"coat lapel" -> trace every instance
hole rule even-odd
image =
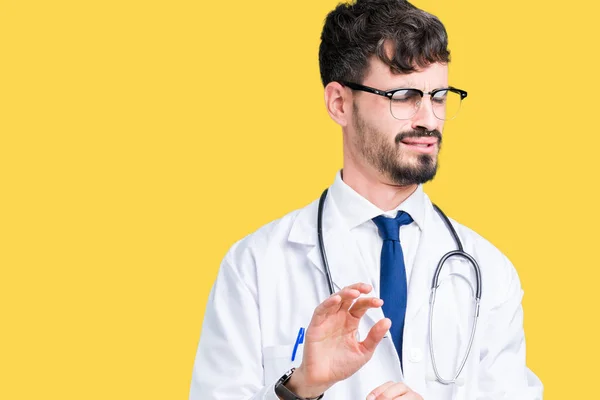
[[[358,250],[355,239],[351,234],[330,196],[328,196],[325,203],[323,215],[323,235],[327,259],[336,292],[350,285],[357,283],[368,283],[374,287],[378,286],[375,278],[365,264],[362,256]],[[288,239],[293,242],[307,244],[307,257],[313,267],[317,268],[324,276],[326,275],[318,244],[317,229],[317,222],[318,200],[301,211],[294,223]],[[381,309],[368,311],[367,316],[373,323],[384,317]]]
[[[448,252],[456,248],[451,235],[448,231],[440,217],[434,209],[429,199],[426,197],[424,227],[422,231],[410,281],[408,287],[408,295],[406,320],[408,324],[422,312],[428,312],[428,306],[431,289],[431,284],[434,272],[440,259]]]
[[[431,204],[430,200],[426,197],[424,224],[409,284],[405,331],[404,329],[405,346],[403,350],[405,382],[414,390],[427,398],[427,383],[426,379],[428,362],[424,359],[429,357],[428,336],[429,301],[433,276],[440,259],[449,251],[454,250],[456,246],[450,233],[444,223]],[[410,353],[416,352],[420,355],[416,360]],[[448,268],[449,262],[443,267]]]

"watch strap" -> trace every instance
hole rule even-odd
[[[323,398],[324,394],[322,394],[315,398],[304,398],[297,395],[290,390],[285,385],[289,380],[296,368],[292,368],[283,375],[278,381],[275,385],[275,392],[278,396],[284,400],[319,400]]]

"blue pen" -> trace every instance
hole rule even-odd
[[[295,359],[296,354],[299,344],[302,344],[304,340],[304,334],[305,330],[302,326],[299,330],[297,338],[294,346],[293,351],[291,358],[292,363]]]

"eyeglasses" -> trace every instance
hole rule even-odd
[[[439,120],[450,120],[456,118],[461,106],[462,100],[467,97],[467,92],[453,87],[436,89],[429,92],[424,92],[418,89],[410,88],[402,88],[384,91],[351,82],[341,81],[339,83],[352,89],[380,95],[390,99],[390,111],[393,117],[400,120],[404,120],[412,118],[417,112],[421,105],[424,94],[430,95],[433,113]]]

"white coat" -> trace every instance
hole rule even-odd
[[[208,301],[191,384],[190,400],[277,400],[273,385],[288,369],[301,364],[303,345],[299,346],[294,363],[291,358],[299,328],[308,326],[314,310],[329,294],[317,240],[317,200],[309,205],[267,225],[235,244],[225,256]],[[486,240],[468,228],[452,221],[466,251],[478,261],[482,271],[482,298],[480,315],[473,347],[458,384],[446,386],[437,382],[432,369],[428,336],[429,298],[432,275],[441,257],[457,246],[426,195],[425,223],[408,287],[408,298],[402,351],[404,374],[389,334],[379,345],[370,361],[352,377],[336,384],[325,393],[324,400],[364,400],[371,390],[388,381],[404,382],[426,400],[533,400],[542,399],[543,387],[538,378],[526,367],[521,288],[517,273],[508,259]],[[451,259],[444,264],[434,312],[433,343],[437,365],[443,378],[452,378],[463,356],[472,326],[473,301],[469,282],[474,282],[474,275],[468,263],[459,259]],[[336,291],[358,282],[371,283],[376,290],[369,295],[378,296],[379,279],[365,266],[349,231],[343,224],[334,203],[328,200],[325,205],[323,226],[325,246]],[[374,309],[365,314],[359,327],[360,340],[364,339],[371,326],[384,317],[381,309]]]

